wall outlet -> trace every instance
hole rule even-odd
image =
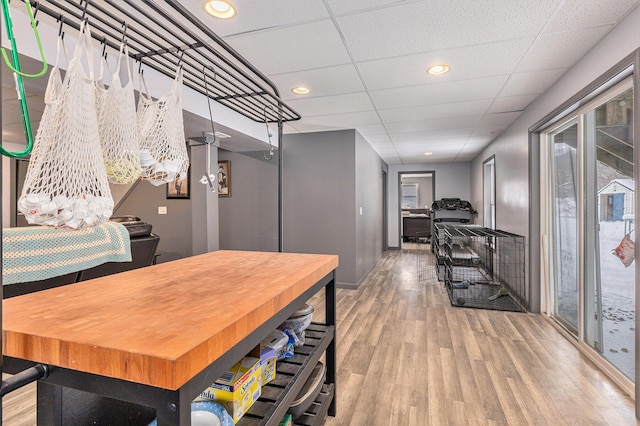
[[[161,215],[166,215],[167,213],[167,207],[165,206],[159,206],[158,209],[158,214]]]

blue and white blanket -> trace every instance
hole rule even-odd
[[[107,262],[131,262],[130,238],[127,229],[121,223],[107,222],[101,225],[80,230],[58,229],[43,227],[23,227],[3,229],[2,251],[3,259],[2,281],[4,285],[42,280],[91,268]]]

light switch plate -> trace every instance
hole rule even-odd
[[[158,214],[161,215],[166,215],[167,213],[167,207],[165,206],[159,206],[158,209]]]

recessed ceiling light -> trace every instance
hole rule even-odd
[[[235,16],[236,10],[234,6],[229,2],[225,0],[209,0],[204,3],[203,7],[208,14],[216,18],[223,19],[229,19]]]
[[[432,152],[425,152],[424,155],[429,156],[433,154]]]
[[[310,93],[310,89],[306,87],[300,86],[293,88],[292,91],[293,93],[301,95],[308,94]]]
[[[438,64],[440,65],[435,65],[430,67],[427,69],[427,73],[433,75],[439,75],[444,74],[450,71],[450,66],[445,64]]]

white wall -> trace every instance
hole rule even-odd
[[[389,247],[399,247],[399,226],[400,208],[399,189],[400,181],[399,172],[434,172],[435,186],[434,200],[445,198],[459,198],[465,200],[470,200],[470,163],[466,162],[459,163],[439,163],[404,165],[389,165],[388,178],[388,243]],[[474,208],[478,208],[474,203]]]

